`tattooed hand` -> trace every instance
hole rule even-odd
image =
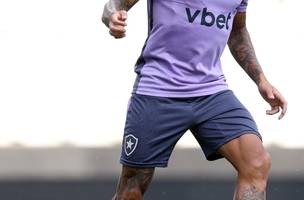
[[[281,113],[279,117],[279,119],[282,119],[284,116],[287,110],[287,102],[277,89],[273,86],[266,80],[262,80],[258,85],[258,88],[261,95],[265,100],[266,101],[270,104],[271,108],[271,109],[266,111],[266,114],[271,115],[273,115],[280,112],[280,108],[281,109]]]

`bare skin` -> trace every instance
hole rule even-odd
[[[266,190],[268,175],[270,167],[270,156],[265,150],[260,139],[255,135],[249,132],[229,142],[221,147],[219,151],[235,168],[238,173],[237,185],[233,200],[266,200]],[[271,109],[266,111],[266,114],[271,115],[277,114],[281,111],[279,119],[283,118],[287,110],[287,102],[277,89],[268,82],[258,61],[246,27],[246,13],[237,13],[235,17],[228,43],[229,48],[234,58],[256,84],[260,93],[264,100],[270,104]],[[154,168],[133,168],[124,166],[122,172],[116,193],[112,200],[141,200],[151,181],[154,173]],[[126,32],[125,28],[127,17],[127,11],[139,0],[110,0],[112,6],[105,6],[105,10],[102,18],[104,23],[109,27],[111,35],[116,39],[124,37]]]
[[[251,135],[245,135],[228,143],[220,148],[219,152],[233,165],[238,172],[238,176],[237,187],[235,191],[234,200],[266,200],[266,189],[268,174],[270,167],[270,157],[263,147],[259,138],[253,134]],[[266,114],[271,115],[281,112],[279,119],[283,118],[287,110],[287,102],[277,89],[268,82],[258,61],[248,32],[246,26],[246,13],[237,13],[234,19],[233,26],[228,42],[229,48],[234,58],[256,84],[260,93],[264,100],[270,104],[271,109],[266,111]]]
[[[121,176],[118,184],[116,193],[112,199],[113,200],[142,200],[143,196],[147,189],[150,182],[151,182],[154,172],[154,168],[133,168],[124,166],[122,170]]]
[[[248,133],[243,135],[240,137],[229,142],[221,147],[219,151],[234,167],[238,173],[237,185],[234,196],[234,200],[266,200],[266,188],[269,170],[270,170],[270,156],[265,150],[260,139],[256,135]]]
[[[117,39],[125,37],[125,33],[126,31],[125,27],[127,26],[126,19],[127,21],[127,11],[131,9],[138,1],[139,0],[111,0],[105,4],[102,20],[107,27],[109,28],[109,32],[113,37]]]
[[[273,115],[280,112],[281,108],[281,113],[279,119],[283,118],[287,110],[287,102],[277,89],[268,82],[258,61],[248,32],[246,26],[246,13],[237,13],[234,19],[232,30],[228,41],[228,45],[230,50],[232,54],[235,59],[256,84],[260,93],[264,100],[270,104],[271,109],[266,111],[266,114]]]

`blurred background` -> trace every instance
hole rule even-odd
[[[105,0],[26,0],[0,0],[0,189],[1,199],[10,200],[85,200],[110,199],[115,189],[121,166],[118,161],[128,101],[135,78],[134,67],[135,62],[140,53],[147,35],[147,24],[146,1],[140,1],[129,12],[127,35],[124,39],[116,40],[109,36],[107,28],[100,21]],[[250,0],[247,14],[249,30],[260,62],[269,80],[282,92],[289,103],[288,112],[284,119],[279,121],[276,116],[266,116],[265,112],[268,106],[260,96],[255,85],[235,62],[227,49],[222,57],[223,69],[230,87],[250,111],[254,117],[264,138],[264,143],[272,155],[273,161],[268,196],[270,200],[304,199],[304,134],[302,126],[303,120],[303,88],[302,78],[304,71],[303,51],[304,39],[303,14],[302,10],[304,2],[295,0]],[[234,185],[235,173],[231,166],[224,160],[213,162],[207,162],[192,135],[188,131],[179,142],[166,169],[158,169],[153,182],[146,196],[146,200],[159,199],[232,199]]]

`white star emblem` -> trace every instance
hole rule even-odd
[[[127,140],[127,150],[128,148],[132,149],[132,145],[134,144],[131,140],[131,138],[128,142]]]
[[[126,136],[125,137],[124,146],[124,150],[126,155],[129,156],[134,152],[137,146],[138,142],[138,137],[137,139],[134,135],[130,134]]]

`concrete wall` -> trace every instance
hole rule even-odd
[[[0,156],[1,163],[0,168],[0,176],[1,180],[16,180],[25,179],[54,180],[63,179],[78,180],[92,178],[108,178],[117,177],[120,171],[121,167],[119,163],[119,148],[83,148],[64,147],[60,148],[37,148],[33,149],[25,148],[18,148],[0,149]],[[223,159],[217,161],[211,162],[206,161],[200,149],[184,149],[176,148],[169,162],[169,167],[164,169],[161,168],[157,169],[156,178],[159,179],[165,178],[202,179],[230,179],[235,177],[235,172],[229,163]],[[278,179],[286,178],[293,179],[304,179],[304,150],[300,149],[292,149],[269,148],[269,151],[272,156],[272,164],[271,177]]]
[[[119,148],[110,148],[106,149],[92,148],[83,148],[64,147],[60,148],[46,148],[38,149],[18,148],[0,149],[0,156],[1,163],[0,168],[0,199],[10,200],[110,200],[116,186],[121,166],[118,164],[119,152]],[[232,199],[235,181],[235,172],[229,163],[223,159],[215,162],[206,162],[200,149],[178,149],[177,147],[172,156],[168,168],[162,169],[157,169],[155,177],[145,197],[145,200],[183,200],[202,199],[206,200],[221,199],[221,200]],[[268,200],[284,200],[288,199],[297,200],[304,200],[304,150],[300,149],[296,150],[273,148],[268,149],[273,157],[272,168],[268,193]]]

